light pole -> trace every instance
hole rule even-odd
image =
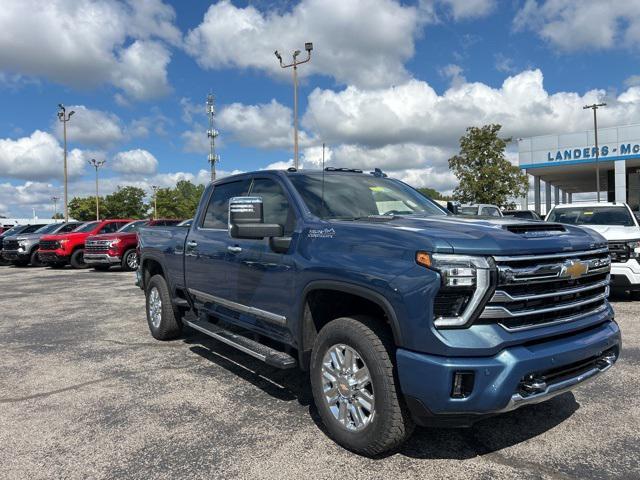
[[[104,160],[97,161],[96,159],[92,159],[87,162],[95,168],[96,195],[96,221],[99,221],[100,217],[99,216],[99,200],[98,177],[98,169],[102,167],[107,162]]]
[[[57,202],[59,199],[60,198],[56,196],[52,196],[51,199],[53,202],[54,212],[53,219],[57,219]]]
[[[157,220],[157,192],[160,186],[152,185],[152,187],[154,194],[154,220]]]
[[[66,115],[66,110],[63,104],[58,104],[59,110],[57,115],[59,119],[63,124],[63,131],[64,153],[64,214],[65,222],[69,222],[68,207],[68,181],[67,158],[67,146],[66,125],[67,123],[75,112],[71,111]]]
[[[597,104],[584,105],[583,109],[593,109],[594,126],[595,142],[596,164],[596,180],[597,200],[598,204],[600,201],[600,186],[599,163],[599,150],[598,141],[597,118],[597,110],[598,108],[606,106],[606,103],[601,103]]]
[[[286,68],[293,67],[294,99],[294,166],[297,170],[299,164],[298,145],[298,100],[297,89],[298,85],[297,76],[297,66],[309,62],[311,57],[311,52],[313,49],[313,44],[310,42],[305,42],[305,49],[307,52],[307,59],[298,62],[298,56],[302,53],[298,50],[293,51],[293,63],[285,65],[280,54],[277,50],[274,53],[282,68]]]
[[[206,105],[206,112],[209,119],[209,128],[206,132],[210,142],[210,152],[208,156],[208,160],[210,164],[211,178],[211,182],[216,181],[216,165],[220,160],[220,156],[216,154],[215,145],[215,138],[218,137],[219,133],[214,127],[215,117],[215,96],[211,93],[207,96]]]

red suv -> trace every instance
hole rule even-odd
[[[118,265],[125,271],[134,271],[138,266],[137,246],[138,242],[137,232],[140,227],[167,226],[176,225],[182,220],[164,219],[157,220],[139,220],[130,222],[114,233],[105,233],[89,237],[86,241],[84,260],[87,264],[97,270],[108,270],[111,266]]]
[[[99,234],[113,233],[128,223],[132,221],[131,219],[113,219],[107,220],[88,222],[69,233],[43,236],[40,241],[39,256],[41,261],[53,267],[61,267],[70,263],[73,268],[79,269],[89,267],[84,261],[85,242],[88,237]]]

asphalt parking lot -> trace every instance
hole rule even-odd
[[[378,459],[361,458],[335,445],[322,431],[305,377],[298,371],[279,371],[191,330],[180,340],[158,343],[149,334],[145,319],[143,294],[133,284],[135,275],[117,271],[103,272],[0,267],[0,303],[3,315],[0,325],[0,479],[78,478],[448,478],[567,479],[640,478],[640,302],[614,298],[614,306],[623,334],[623,356],[614,369],[594,382],[549,401],[482,422],[469,429],[419,429],[399,452]]]

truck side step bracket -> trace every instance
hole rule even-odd
[[[297,362],[294,357],[286,353],[272,348],[253,340],[220,327],[207,321],[202,319],[191,321],[183,318],[183,323],[211,337],[262,361],[271,366],[282,369],[289,369],[297,367]]]

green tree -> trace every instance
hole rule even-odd
[[[204,185],[196,185],[187,180],[179,180],[175,188],[162,188],[157,190],[156,199],[158,212],[157,214],[159,218],[178,218],[185,219],[193,217],[200,199],[204,190]],[[153,209],[153,199],[151,206]]]
[[[59,212],[55,214],[50,218],[55,219],[64,219],[64,215],[61,213]]]
[[[454,191],[454,198],[464,203],[485,203],[498,205],[502,207],[510,207],[514,205],[509,199],[524,196],[528,189],[528,181],[526,176],[519,168],[508,161],[505,156],[506,145],[512,140],[499,138],[498,133],[502,126],[498,124],[491,124],[480,127],[469,127],[466,134],[460,140],[460,153],[449,159],[449,167],[459,180],[459,184]]]
[[[446,195],[441,194],[441,193],[434,189],[429,187],[426,187],[422,188],[418,188],[417,190],[424,195],[434,200],[441,200],[446,201],[451,200],[451,197]]]
[[[84,221],[95,220],[96,212],[95,196],[88,197],[75,197],[70,200],[68,205],[70,217],[77,220]],[[100,203],[104,203],[104,199],[100,197]]]
[[[122,187],[118,186],[116,191],[106,196],[105,200],[101,200],[100,212],[102,218],[128,218],[141,219],[147,217],[147,213],[149,208],[144,201],[146,194],[142,188],[131,186]]]

